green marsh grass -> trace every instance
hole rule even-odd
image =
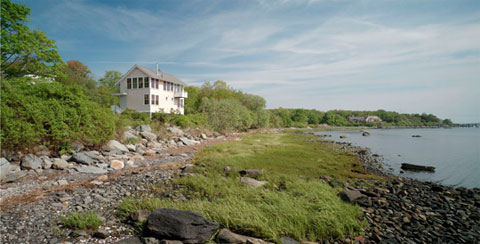
[[[318,178],[326,174],[338,181],[346,181],[349,177],[370,178],[374,177],[363,172],[356,157],[336,150],[334,145],[318,142],[315,137],[301,134],[287,133],[258,133],[242,137],[242,141],[221,143],[204,149],[198,153],[194,161],[196,165],[204,165],[204,173],[196,176],[179,178],[172,181],[187,198],[187,201],[173,201],[167,198],[152,198],[144,197],[124,199],[119,206],[120,213],[125,216],[134,211],[142,209],[168,208],[187,209],[200,212],[207,218],[216,222],[222,227],[228,228],[235,232],[278,242],[281,236],[288,236],[301,241],[316,241],[326,239],[339,239],[360,234],[365,226],[360,207],[345,203],[336,196],[341,188],[333,188]],[[264,187],[253,189],[239,183],[240,176],[237,172],[243,169],[264,169],[264,174],[257,179],[269,182]],[[226,166],[233,168],[229,173],[223,172]]]

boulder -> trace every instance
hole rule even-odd
[[[105,150],[108,151],[120,151],[124,153],[130,152],[126,146],[115,140],[110,140],[104,147]]]
[[[179,140],[180,141],[184,144],[188,146],[197,144],[199,142],[197,142],[193,140],[191,140],[185,137],[180,137]]]
[[[94,160],[90,157],[86,155],[88,154],[81,152],[83,153],[77,153],[73,154],[69,161],[72,161],[81,164],[90,165],[94,164]]]
[[[137,140],[138,140],[138,138],[136,134],[135,133],[135,132],[127,130],[127,131],[124,132],[123,136],[123,140],[126,140],[131,138]]]
[[[11,164],[8,161],[8,160],[4,158],[0,158],[0,180],[3,180],[4,177],[10,173]]]
[[[14,182],[21,178],[25,176],[27,174],[23,171],[19,171],[15,172],[10,171],[9,173],[2,177],[0,177],[0,181],[3,182],[7,183]]]
[[[339,193],[338,194],[338,195],[343,201],[351,203],[355,203],[358,200],[362,198],[367,197],[360,192],[361,191],[355,190],[345,190]]]
[[[259,181],[249,177],[241,177],[240,180],[240,182],[247,185],[252,188],[257,188],[262,186],[266,184],[268,182],[264,181]]]
[[[362,136],[370,136],[370,133],[368,132],[364,132],[363,131]]]
[[[52,162],[48,156],[42,156],[40,157],[41,161],[41,165],[43,169],[50,169],[52,165]]]
[[[42,160],[35,155],[33,154],[27,154],[22,160],[21,165],[22,169],[40,169],[43,167],[41,166]]]
[[[68,162],[60,158],[56,158],[55,160],[54,158],[54,161],[52,165],[52,168],[59,170],[62,170],[67,168],[68,166]]]
[[[145,132],[140,132],[141,136],[149,141],[155,141],[157,137],[156,134],[155,134],[151,132],[143,131]]]
[[[108,231],[104,229],[100,229],[96,231],[93,235],[93,237],[101,239],[105,239],[110,235]]]
[[[168,127],[167,130],[168,131],[176,135],[180,135],[180,136],[184,134],[184,132],[180,129],[176,127]]]
[[[110,162],[110,166],[111,168],[116,170],[123,169],[125,165],[124,164],[122,161],[118,160],[113,160]]]
[[[203,138],[204,140],[208,139],[207,135],[203,133],[202,132],[200,136],[202,140]]]
[[[160,208],[154,210],[147,220],[145,230],[148,236],[156,237],[157,239],[178,240],[188,244],[201,243],[207,242],[218,229],[218,224],[217,224],[206,219],[199,213],[188,210],[180,210],[164,208]]]
[[[82,165],[74,167],[75,170],[81,173],[86,173],[99,174],[103,174],[108,173],[108,171],[104,169],[92,166],[89,166]]]
[[[347,136],[342,136],[344,135],[338,137],[342,139],[347,138]]]
[[[140,125],[136,127],[136,130],[140,132],[152,132],[152,130],[150,126],[151,125],[145,124],[147,125]]]
[[[127,144],[126,146],[129,150],[131,152],[135,152],[136,150],[136,146],[132,144]]]
[[[301,244],[300,242],[292,238],[283,236],[280,238],[281,244]]]

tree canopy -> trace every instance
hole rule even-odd
[[[30,9],[24,5],[13,3],[9,0],[2,0],[1,7],[1,48],[0,67],[3,76],[10,77],[15,77],[22,76],[26,74],[30,74],[46,76],[54,76],[58,74],[59,69],[63,62],[56,49],[55,41],[46,37],[44,32],[37,30],[32,30],[23,24],[30,21],[27,17],[30,13]]]

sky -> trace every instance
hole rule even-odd
[[[108,70],[116,70],[125,73],[135,64],[155,68],[157,62],[162,71],[176,76],[190,85],[200,86],[206,81],[224,80],[234,88],[264,97],[268,108],[305,108],[325,111],[334,109],[365,110],[383,109],[405,113],[432,113],[443,119],[449,118],[458,123],[480,122],[480,1],[377,0],[373,1],[311,0],[211,0],[205,1],[185,0],[156,1],[110,0],[106,1],[80,0],[13,0],[31,7],[30,27],[39,29],[57,42],[58,50],[64,61],[79,60],[88,66],[98,80]]]

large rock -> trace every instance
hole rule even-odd
[[[151,125],[145,124],[147,125],[140,125],[136,127],[136,130],[140,132],[152,132],[152,130],[150,126]]]
[[[123,169],[125,165],[124,164],[122,161],[118,160],[113,160],[110,162],[110,166],[111,168],[116,170]]]
[[[41,161],[41,165],[43,169],[50,169],[52,165],[52,162],[48,156],[42,156],[40,157]]]
[[[22,169],[40,169],[43,167],[41,166],[42,160],[35,155],[33,154],[27,154],[22,160],[21,165]]]
[[[155,141],[157,137],[154,133],[150,132],[149,132],[143,131],[145,132],[140,132],[141,136],[146,139],[150,141]]]
[[[338,195],[342,200],[346,202],[353,203],[357,201],[362,198],[367,197],[360,192],[361,191],[355,190],[345,190],[339,193],[338,194]]]
[[[81,164],[90,165],[94,164],[94,160],[90,157],[86,155],[88,154],[82,153],[75,153],[77,154],[73,154],[69,161],[72,161]]]
[[[241,177],[240,180],[240,182],[247,185],[252,188],[257,188],[262,186],[266,184],[268,182],[264,181],[259,181],[249,177]]]
[[[85,173],[100,174],[104,174],[108,172],[107,170],[100,168],[92,166],[89,166],[81,165],[73,168],[80,173]]]
[[[174,134],[179,135],[180,135],[180,136],[184,134],[184,132],[180,129],[176,127],[168,127],[167,130],[168,131]]]
[[[129,151],[127,147],[119,142],[115,140],[110,140],[104,147],[105,150],[108,151],[120,151],[124,153],[128,153]]]
[[[188,146],[197,144],[199,142],[197,142],[193,140],[191,140],[185,137],[182,137],[178,138],[179,140],[180,141],[184,144]]]
[[[23,171],[19,171],[15,172],[10,171],[8,174],[1,178],[1,182],[10,183],[10,182],[14,182],[21,178],[25,176],[27,174]]]
[[[249,238],[252,238],[250,237],[241,235],[234,233],[229,230],[224,228],[225,229],[220,230],[216,238],[217,242],[221,244],[242,244],[246,243]]]
[[[218,228],[217,224],[206,219],[199,213],[188,210],[184,211],[180,210],[164,208],[160,208],[154,210],[150,216],[148,217],[145,229],[148,236],[152,236],[158,239],[175,240],[179,240],[185,243],[203,243],[209,240]]]
[[[4,177],[10,173],[11,164],[8,161],[8,160],[4,158],[0,158],[0,180],[3,180]]]
[[[126,130],[128,131],[125,131],[123,135],[123,139],[126,140],[131,138],[137,140],[139,139],[137,135],[132,131]]]
[[[62,170],[67,168],[68,166],[68,162],[66,160],[59,158],[55,158],[57,159],[54,159],[52,166],[52,168],[59,170]]]

